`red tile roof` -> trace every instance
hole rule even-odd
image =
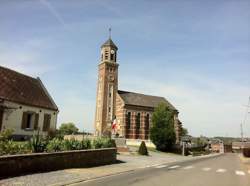
[[[47,91],[39,78],[34,78],[17,72],[4,67],[0,66],[0,99],[11,101],[27,105],[39,107],[48,109],[55,110],[57,111],[58,109],[56,105]]]

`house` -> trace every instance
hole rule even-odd
[[[239,142],[232,142],[232,151],[235,152],[241,152],[243,148],[250,148],[250,142],[245,141],[241,142],[237,141]]]
[[[180,143],[180,132],[182,127],[180,122],[178,118],[178,110],[168,101],[165,98],[157,96],[146,95],[142,93],[134,93],[134,92],[118,90],[118,69],[119,65],[117,62],[117,57],[118,47],[114,43],[110,37],[101,47],[101,53],[100,62],[98,66],[98,75],[97,88],[96,103],[95,124],[94,122],[95,130],[95,135],[100,136],[106,136],[111,134],[114,130],[111,126],[115,126],[115,134],[119,136],[130,140],[132,139],[136,141],[142,140],[146,140],[150,139],[149,134],[149,129],[152,124],[151,118],[155,108],[157,107],[159,103],[165,103],[169,108],[173,110],[175,114],[174,117],[174,124],[176,136],[176,143]]]
[[[224,153],[225,152],[224,149],[224,144],[222,140],[218,139],[213,139],[210,143],[210,147],[212,152],[220,153]]]
[[[7,129],[14,129],[13,138],[16,139],[24,139],[28,138],[33,135],[35,131],[39,129],[42,135],[47,135],[49,130],[55,130],[57,121],[58,108],[52,98],[39,78],[34,78],[26,75],[4,67],[0,66],[0,131]]]

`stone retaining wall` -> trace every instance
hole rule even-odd
[[[51,171],[69,168],[76,168],[96,166],[115,163],[116,161],[116,148],[108,148],[104,149],[80,150],[74,151],[70,151],[50,153],[39,153],[19,155],[14,155],[4,156],[0,157],[0,178],[20,175],[30,173]]]

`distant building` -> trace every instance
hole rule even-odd
[[[152,124],[151,120],[152,114],[155,108],[160,102],[166,103],[169,108],[173,110],[175,114],[174,119],[175,130],[177,139],[175,140],[178,144],[180,140],[181,123],[178,118],[178,112],[176,108],[163,97],[154,96],[131,92],[118,90],[118,73],[117,52],[118,48],[110,38],[101,46],[101,61],[98,67],[98,75],[97,92],[96,103],[95,124],[95,134],[99,136],[104,135],[110,135],[111,131],[112,131],[111,126],[115,118],[116,123],[118,126],[116,132],[118,136],[130,139],[141,139],[145,140],[149,139],[149,129]]]
[[[222,141],[218,139],[213,139],[215,140],[212,140],[210,144],[211,150],[212,152],[223,153],[225,152],[224,148],[224,144],[223,141]]]
[[[250,148],[250,142],[232,142],[232,151],[235,152],[241,152],[242,148]]]
[[[40,79],[31,77],[17,72],[4,67],[0,66],[0,131],[9,128],[14,130],[14,138],[19,139],[24,139],[34,134],[34,131],[40,129],[42,135],[47,135],[49,130],[55,130],[57,121],[58,108],[51,97]]]

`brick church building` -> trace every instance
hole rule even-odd
[[[95,135],[100,136],[110,135],[112,131],[112,123],[115,117],[116,118],[117,128],[116,133],[121,137],[128,139],[136,139],[149,140],[149,129],[151,125],[151,120],[152,114],[155,108],[160,103],[165,103],[169,108],[173,110],[175,114],[174,117],[174,121],[176,136],[176,142],[179,143],[180,139],[181,123],[178,118],[178,110],[170,103],[163,97],[147,95],[143,94],[126,91],[118,90],[118,72],[117,53],[118,47],[114,43],[110,37],[101,47],[101,60],[98,66],[98,71],[97,94],[96,101],[95,126]]]

